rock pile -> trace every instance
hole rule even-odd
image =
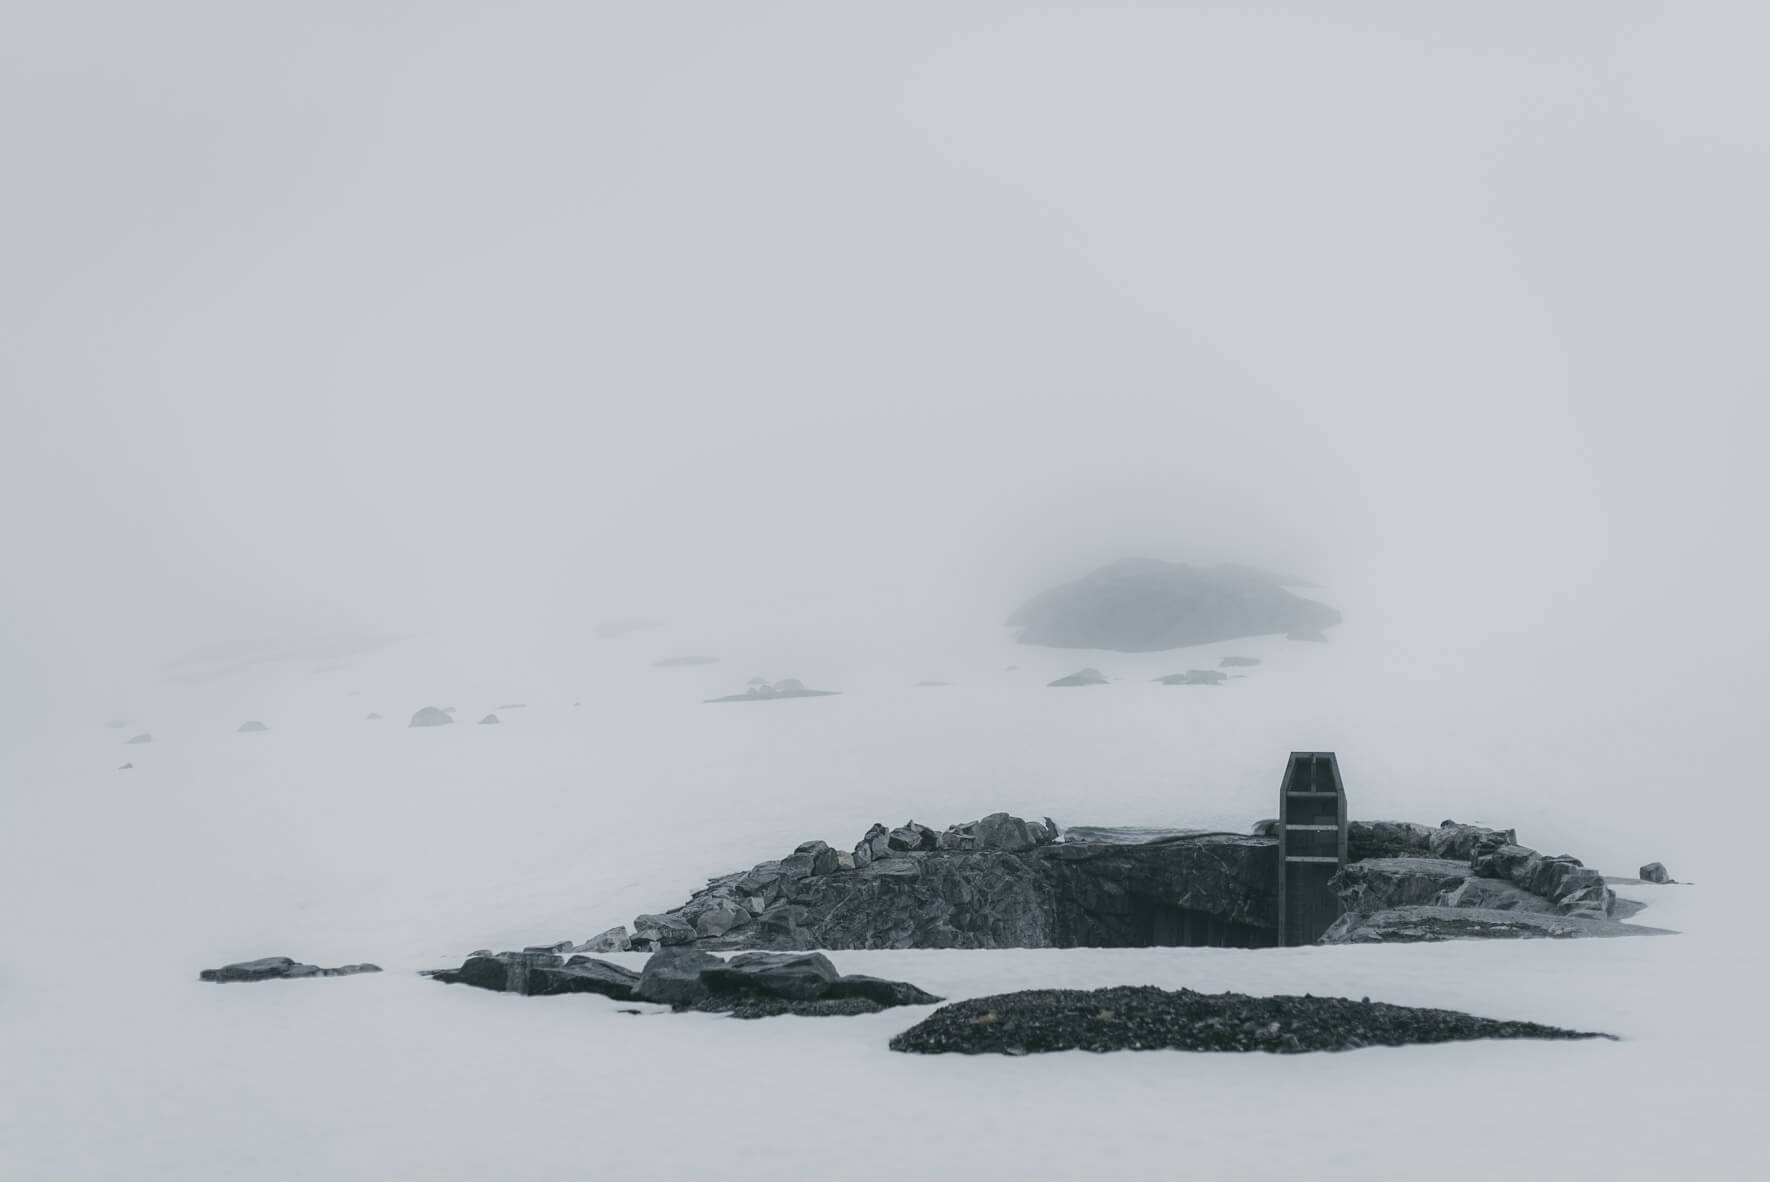
[[[997,1053],[1013,1055],[1078,1049],[1092,1051],[1175,1049],[1183,1050],[1294,1053],[1492,1038],[1573,1039],[1612,1037],[1523,1022],[1498,1021],[1450,1011],[1344,999],[1284,996],[1260,997],[1231,993],[1213,995],[1138,986],[1085,990],[1033,990],[962,1001],[945,1006],[890,1041],[891,1050],[921,1053]]]
[[[457,969],[428,973],[435,980],[533,996],[583,992],[596,993],[615,999],[668,1004],[674,1008],[726,1012],[745,1019],[789,1013],[824,1016],[874,1012],[893,1006],[934,1004],[941,1000],[909,983],[859,975],[842,975],[822,953],[745,953],[727,960],[698,949],[666,948],[653,954],[640,972],[580,955],[565,959],[552,949],[534,949],[496,954],[474,953]]]
[[[274,956],[201,971],[199,975],[201,980],[221,983],[263,981],[273,979],[291,979],[317,977],[331,977],[380,972],[379,966],[367,963],[328,968],[296,962],[290,957]]]

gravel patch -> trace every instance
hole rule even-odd
[[[1492,1038],[1578,1039],[1614,1036],[1568,1030],[1526,1022],[1499,1021],[1451,1011],[1336,998],[1199,993],[1190,990],[1170,991],[1148,986],[1125,986],[1091,990],[1031,990],[949,1003],[890,1041],[891,1050],[920,1053],[1022,1054],[1079,1049],[1093,1051],[1176,1049],[1184,1050],[1294,1053]]]

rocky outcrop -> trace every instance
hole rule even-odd
[[[575,953],[612,952],[624,950],[628,944],[628,932],[623,924],[600,933],[572,949]]]
[[[1643,882],[1654,884],[1670,884],[1675,882],[1664,865],[1659,862],[1652,862],[1640,867],[1639,876]]]
[[[623,1001],[634,1000],[669,1005],[675,1008],[730,1012],[745,1018],[785,1013],[828,1014],[873,1012],[892,1006],[933,1004],[942,1000],[908,983],[861,975],[843,976],[822,953],[747,953],[727,960],[697,948],[673,947],[654,952],[640,972],[580,955],[567,960],[542,948],[494,955],[486,951],[470,955],[459,968],[428,973],[435,981],[534,996],[589,992]]]
[[[265,724],[259,721],[249,720],[241,724],[237,729],[237,733],[250,733],[263,732],[269,729]]]
[[[1181,673],[1171,674],[1155,679],[1158,683],[1168,685],[1220,685],[1227,680],[1228,675],[1215,670],[1199,670],[1195,669]]]
[[[1458,1012],[1334,998],[1199,993],[1190,990],[1168,991],[1149,986],[1124,986],[1092,990],[1032,990],[967,1000],[945,1006],[891,1040],[890,1049],[901,1052],[1023,1055],[1051,1051],[1177,1050],[1294,1053],[1478,1039],[1576,1039],[1609,1037],[1524,1022],[1497,1021]]]
[[[760,679],[753,679],[749,687],[743,693],[705,700],[714,703],[759,701],[826,696],[835,696],[839,691],[808,689],[798,679],[785,678],[771,684]]]
[[[125,741],[125,745],[147,744],[153,742],[153,736],[149,733],[144,732],[136,735]]]
[[[1420,824],[1396,821],[1353,821],[1348,824],[1347,838],[1348,858],[1351,862],[1372,858],[1419,857],[1437,857],[1432,853],[1430,841],[1433,831],[1430,827]]]
[[[1340,614],[1330,607],[1292,594],[1281,577],[1237,565],[1203,568],[1134,557],[1115,562],[1076,581],[1049,590],[1028,601],[1009,618],[1009,625],[1021,628],[1020,643],[1063,648],[1100,649],[1131,652],[1158,651],[1255,635],[1317,633],[1340,622]]]
[[[261,981],[275,979],[291,979],[317,977],[331,977],[380,972],[379,966],[367,963],[328,968],[296,962],[290,957],[274,956],[251,961],[234,963],[215,969],[202,970],[199,975],[201,980],[222,983]]]
[[[1108,684],[1108,680],[1099,670],[1089,667],[1051,681],[1047,683],[1049,687],[1076,687]]]
[[[1242,835],[1168,832],[1137,844],[1077,840],[1074,830],[1059,844],[1057,824],[998,813],[940,831],[912,820],[894,829],[874,824],[850,853],[808,841],[786,857],[712,880],[680,909],[636,918],[630,947],[640,950],[689,945],[701,949],[1001,948],[1210,943],[1255,946],[1271,943],[1276,926],[1276,840]]]
[[[454,720],[449,710],[439,709],[432,706],[427,706],[416,711],[409,722],[409,727],[426,727],[452,724]]]
[[[496,713],[489,713],[479,721],[479,725],[500,725],[501,721]]]

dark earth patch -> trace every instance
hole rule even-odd
[[[1078,1049],[1092,1051],[1176,1049],[1184,1050],[1294,1053],[1492,1038],[1577,1039],[1614,1037],[1529,1023],[1492,1020],[1452,1011],[1334,998],[1198,993],[1190,990],[1170,991],[1148,986],[1125,986],[1091,990],[1029,990],[948,1004],[890,1041],[891,1050],[918,1053],[1021,1054]]]

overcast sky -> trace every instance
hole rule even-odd
[[[989,623],[1041,579],[1124,553],[1261,562],[1325,580],[1368,619],[1457,617],[1461,629],[1578,628],[1594,637],[1739,618],[1743,660],[1763,650],[1762,438],[1770,165],[1762,6],[1677,3],[1003,4],[163,3],[13,5],[0,20],[0,383],[0,648],[14,700],[213,640],[345,628],[398,633],[502,611],[551,626],[781,590],[889,588],[906,604],[965,603]]]

